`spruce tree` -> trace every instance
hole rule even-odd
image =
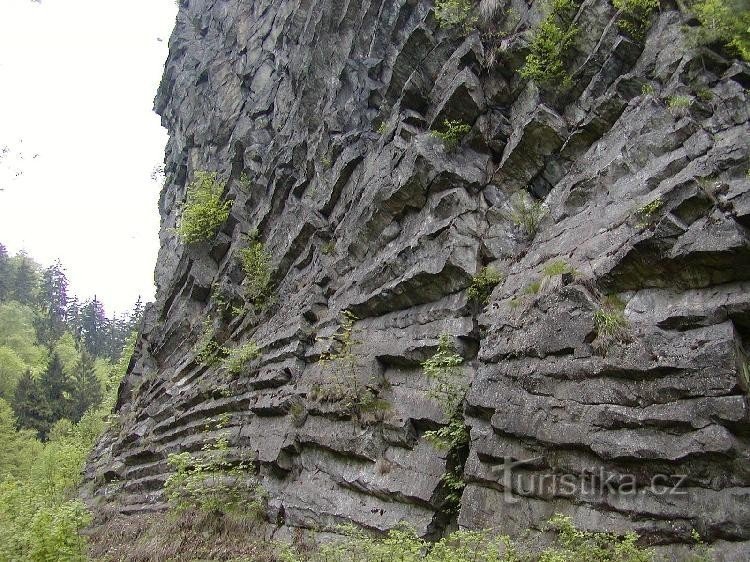
[[[65,329],[65,322],[68,304],[68,281],[61,264],[58,260],[55,264],[45,269],[42,275],[41,284],[38,299],[38,303],[41,314],[41,319],[38,332],[41,342],[49,346],[61,336]]]
[[[11,268],[10,259],[6,247],[0,242],[0,302],[2,302],[9,299],[12,285]]]
[[[75,368],[73,376],[71,398],[72,398],[71,415],[72,422],[78,422],[89,408],[93,406],[97,406],[102,400],[102,391],[100,382],[96,376],[94,362],[94,357],[84,349]]]
[[[71,409],[70,397],[71,389],[71,382],[68,376],[64,371],[62,363],[57,353],[53,353],[52,357],[45,372],[40,377],[39,382],[51,413],[51,422],[53,423],[63,418],[69,418]]]
[[[37,289],[38,277],[33,262],[23,253],[19,253],[16,257],[16,266],[12,286],[12,298],[26,305],[33,305],[35,302],[35,296]]]
[[[81,310],[81,338],[86,349],[90,354],[96,357],[105,355],[107,346],[107,320],[102,303],[94,295],[93,299],[85,303]]]
[[[28,370],[21,378],[16,387],[12,404],[19,429],[30,429],[36,431],[40,439],[45,440],[52,424],[53,417],[47,397],[40,384]]]

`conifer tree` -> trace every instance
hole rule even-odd
[[[44,270],[42,277],[38,300],[39,307],[41,314],[41,320],[39,324],[39,337],[41,342],[49,346],[61,336],[65,329],[65,322],[68,304],[68,281],[61,264],[58,260],[55,264]]]
[[[52,424],[52,413],[46,396],[39,382],[32,375],[28,370],[21,378],[16,387],[12,405],[19,429],[30,429],[36,431],[40,439],[45,440]]]
[[[60,358],[57,353],[53,353],[47,368],[40,378],[39,383],[46,399],[51,416],[51,422],[53,423],[63,418],[69,418],[71,409],[70,392],[71,394],[71,382],[68,376],[65,372]]]
[[[6,247],[0,242],[0,302],[7,300],[10,296],[11,282],[11,270],[10,259]]]
[[[81,310],[81,338],[86,349],[92,356],[104,356],[106,352],[107,332],[107,320],[102,303],[94,295],[93,299],[85,303]]]
[[[12,285],[13,299],[25,305],[33,305],[35,301],[35,295],[37,288],[38,279],[33,262],[22,252],[16,256],[16,267]]]
[[[71,420],[77,423],[89,408],[93,406],[97,406],[102,400],[102,391],[101,384],[96,376],[94,364],[94,357],[84,349],[76,366],[73,377],[71,397],[72,399],[71,416]]]

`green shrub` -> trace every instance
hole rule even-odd
[[[637,546],[638,536],[634,533],[629,533],[622,537],[612,533],[601,533],[581,531],[574,527],[570,518],[557,514],[550,520],[550,524],[557,533],[556,543],[544,551],[539,558],[539,562],[575,562],[584,561],[597,562],[654,562],[654,553],[648,549],[643,549]]]
[[[261,355],[257,345],[254,342],[250,341],[244,344],[229,350],[228,354],[224,360],[224,365],[229,372],[233,374],[240,374],[247,364]]]
[[[177,233],[184,243],[190,244],[212,239],[228,218],[231,206],[231,201],[222,202],[224,186],[218,179],[217,174],[213,172],[197,171],[192,183],[188,186],[185,204],[183,205]]]
[[[537,231],[542,219],[547,215],[547,210],[543,203],[535,200],[524,191],[519,191],[512,196],[510,202],[510,209],[506,217],[515,225],[521,229],[528,238],[533,238]]]
[[[700,45],[721,42],[737,55],[745,60],[750,62],[750,11],[745,0],[699,0],[691,6],[700,24],[699,28],[689,30],[690,36],[693,42]]]
[[[210,319],[206,318],[203,324],[203,330],[195,346],[197,351],[196,358],[202,365],[211,366],[217,364],[227,353],[227,349],[218,343],[215,338],[215,332]]]
[[[332,541],[311,552],[298,553],[292,548],[287,548],[282,558],[286,562],[356,562],[363,561],[434,562],[555,562],[654,562],[654,555],[651,550],[638,547],[636,543],[638,537],[634,532],[621,537],[611,533],[598,533],[581,531],[574,527],[568,517],[556,514],[549,522],[557,534],[555,543],[536,556],[523,555],[509,537],[496,535],[489,531],[475,531],[463,530],[455,531],[435,543],[419,538],[409,526],[399,526],[382,537],[372,535],[351,525],[341,526],[337,531],[346,537],[340,541]]]
[[[439,339],[438,348],[435,354],[421,364],[423,372],[435,385],[430,392],[430,397],[436,400],[441,406],[447,419],[451,419],[459,409],[468,387],[460,367],[464,359],[454,351],[449,335],[443,333]]]
[[[226,436],[221,436],[215,443],[204,445],[200,454],[192,454],[187,452],[169,455],[168,460],[169,465],[174,471],[167,479],[164,490],[171,509],[178,513],[190,510],[211,514],[233,514],[261,518],[265,515],[267,494],[257,479],[251,463],[244,461],[229,461],[229,442]]]
[[[246,274],[245,285],[246,294],[251,304],[258,309],[264,309],[272,303],[274,296],[271,287],[271,257],[262,242],[258,240],[257,233],[253,233],[248,236],[248,245],[238,251],[243,270]]]
[[[565,63],[571,47],[578,32],[577,28],[570,23],[578,7],[578,2],[574,0],[553,0],[551,11],[534,32],[530,47],[530,51],[520,72],[521,76],[534,81],[541,85],[551,85],[555,87],[568,87],[571,82],[571,78],[567,72]]]
[[[482,306],[486,305],[489,301],[490,296],[493,288],[499,284],[503,278],[501,274],[491,267],[483,267],[479,273],[472,279],[472,283],[467,292],[468,298]]]
[[[659,0],[613,0],[614,7],[619,10],[621,17],[618,21],[618,26],[631,36],[638,39],[642,39],[649,27],[652,13],[659,8]]]
[[[439,27],[444,29],[461,26],[466,33],[474,25],[474,19],[472,16],[472,4],[471,0],[435,0],[434,13]]]
[[[646,83],[647,84],[643,84],[641,91],[643,96],[653,96],[655,92],[653,85]]]
[[[431,131],[431,135],[438,138],[443,142],[444,146],[447,151],[453,151],[459,144],[463,137],[471,131],[471,127],[469,124],[459,121],[444,120],[443,125],[444,131],[435,130]]]

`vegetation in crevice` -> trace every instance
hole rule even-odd
[[[639,39],[643,39],[650,26],[652,14],[659,8],[659,0],[613,0],[613,4],[620,14],[620,18],[617,23],[620,28],[633,38]]]
[[[566,68],[566,62],[569,58],[570,51],[579,30],[571,23],[580,4],[577,0],[552,0],[550,12],[535,30],[530,46],[530,50],[520,71],[521,76],[531,80],[545,87],[566,88],[571,85],[571,78]]]
[[[214,238],[228,218],[232,202],[223,200],[224,184],[219,180],[217,172],[196,171],[194,179],[187,188],[187,193],[176,231],[181,240],[188,245]]]
[[[611,295],[603,298],[600,306],[594,313],[594,321],[596,332],[596,337],[592,344],[597,351],[605,353],[615,344],[629,342],[632,338],[629,324],[624,314],[625,305],[617,296]]]
[[[260,350],[255,342],[250,341],[229,350],[223,361],[224,366],[228,372],[235,375],[241,373],[250,362],[260,356]]]
[[[263,311],[275,302],[275,296],[271,284],[271,256],[261,241],[257,232],[253,232],[247,236],[247,245],[239,251],[239,257],[245,276],[245,291],[248,300],[256,310]]]
[[[470,441],[469,430],[464,421],[462,407],[468,388],[468,384],[461,368],[464,359],[455,352],[449,336],[443,333],[440,337],[436,353],[421,364],[423,372],[433,385],[428,394],[440,405],[448,424],[436,430],[426,431],[425,438],[436,448],[447,452],[446,471],[440,480],[445,495],[444,500],[443,511],[448,514],[455,514],[459,511],[462,493],[465,486],[463,471]]]
[[[470,300],[481,306],[485,306],[488,302],[493,289],[502,281],[503,277],[501,273],[491,267],[483,267],[477,275],[473,277],[472,282],[467,291],[467,295]]]
[[[265,517],[267,493],[257,478],[257,474],[251,462],[245,459],[230,459],[229,431],[223,431],[217,439],[204,445],[199,453],[182,452],[170,454],[168,458],[168,465],[174,470],[165,483],[164,492],[172,511],[178,514],[187,511],[195,511],[219,517],[226,516],[248,517],[259,521]],[[207,427],[207,430],[224,430],[228,423],[228,417],[224,416],[215,421],[215,427]]]
[[[564,260],[553,260],[553,261],[545,265],[543,269],[543,273],[545,277],[552,277],[569,274],[575,276],[580,275],[578,271]]]
[[[633,210],[633,215],[636,222],[636,228],[643,229],[649,228],[655,224],[659,218],[659,214],[665,202],[660,198],[657,198]]]
[[[475,26],[477,18],[473,14],[473,6],[471,0],[435,0],[434,11],[435,18],[439,27],[443,29],[454,28],[459,28],[462,32],[467,33]]]
[[[540,226],[541,221],[547,214],[547,208],[541,201],[537,201],[525,191],[520,191],[513,194],[510,199],[510,208],[506,214],[507,218],[517,227],[521,230],[528,239],[533,239]]]
[[[373,382],[364,383],[358,373],[358,355],[354,349],[362,343],[355,338],[356,331],[354,327],[357,317],[347,309],[341,313],[339,329],[333,336],[318,338],[326,342],[334,349],[321,353],[318,363],[325,369],[312,382],[309,393],[309,399],[322,403],[335,403],[338,410],[345,414],[353,416],[363,423],[381,421],[391,409],[391,404],[380,398],[377,390],[378,384]]]
[[[471,126],[468,124],[458,120],[443,120],[443,130],[432,130],[430,134],[435,137],[441,140],[447,152],[454,151],[458,146],[463,138],[471,131]]]

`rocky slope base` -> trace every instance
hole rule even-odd
[[[694,528],[712,544],[718,560],[750,559],[750,429],[746,350],[750,348],[750,68],[715,47],[689,48],[683,26],[693,23],[670,2],[654,15],[643,42],[623,33],[616,8],[604,0],[584,0],[574,17],[579,32],[565,65],[573,80],[567,89],[541,88],[519,75],[534,28],[546,14],[543,3],[511,0],[471,31],[439,28],[428,0],[182,0],[156,107],[170,133],[166,157],[167,181],[159,202],[162,219],[156,302],[149,308],[118,404],[119,423],[101,440],[86,470],[89,503],[128,514],[163,510],[168,453],[199,450],[218,435],[212,420],[221,419],[233,455],[253,458],[268,496],[269,534],[281,539],[297,528],[326,532],[345,521],[382,531],[406,520],[423,536],[436,537],[454,525],[519,534],[562,512],[586,530],[634,531],[678,557]],[[437,449],[423,436],[448,422],[419,363],[433,355],[442,333],[452,336],[470,384],[462,415],[471,437],[468,447],[451,455]],[[218,171],[232,205],[229,218],[211,242],[184,246],[174,232],[188,185],[198,170]],[[238,254],[255,230],[271,257],[275,302],[262,310],[248,305]],[[197,358],[207,328],[225,348],[254,340],[261,353],[237,376]],[[330,347],[345,310],[353,312],[357,384],[318,360]],[[525,231],[514,222],[511,203],[521,189],[546,206],[539,228]],[[484,308],[467,297],[472,279],[488,264],[504,275]],[[472,129],[452,152],[433,134],[448,119],[467,123]],[[364,391],[388,406],[364,414],[341,396]],[[457,511],[451,508],[444,473],[458,474],[465,484]],[[681,475],[662,482],[680,485],[673,495],[650,485],[658,475]],[[494,466],[525,460],[507,480]],[[574,482],[574,492],[550,484],[553,475]],[[611,484],[631,484],[630,493],[613,493]]]

